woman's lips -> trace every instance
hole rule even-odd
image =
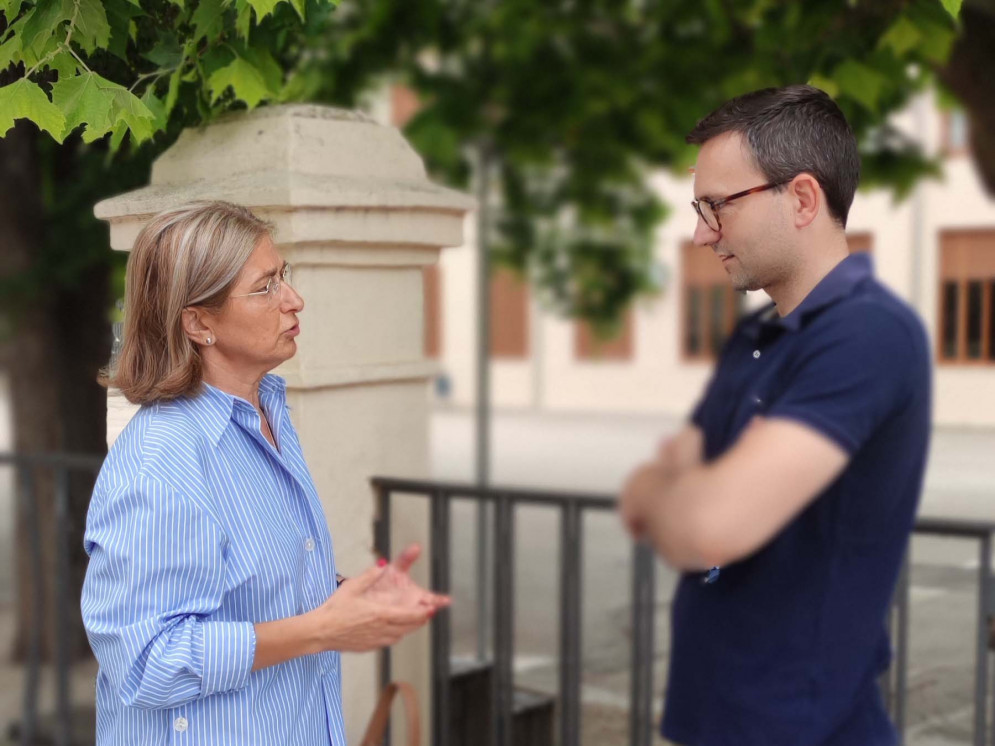
[[[300,332],[299,323],[288,329],[285,333],[292,337],[297,336]]]

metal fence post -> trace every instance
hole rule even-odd
[[[432,673],[433,689],[433,746],[449,746],[451,721],[450,694],[450,610],[442,609],[434,617],[431,628],[433,669]],[[448,594],[450,585],[450,497],[445,491],[437,491],[432,495],[431,515],[431,588],[438,593]]]
[[[633,550],[632,621],[633,636],[631,670],[630,721],[630,745],[635,746],[650,746],[654,730],[652,722],[652,695],[655,588],[655,559],[652,548],[643,543],[636,543]]]
[[[579,505],[574,501],[565,505],[561,510],[560,607],[560,746],[578,746],[580,742],[582,647],[582,517]]]

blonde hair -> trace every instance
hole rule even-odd
[[[217,312],[224,305],[243,267],[261,239],[272,234],[272,225],[258,218],[248,208],[225,202],[213,201],[191,203],[159,213],[142,229],[127,262],[124,323],[122,346],[112,369],[104,372],[100,383],[119,389],[131,403],[144,404],[198,393],[202,382],[203,364],[198,346],[185,334],[181,312],[191,305]]]

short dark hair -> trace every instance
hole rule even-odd
[[[688,143],[700,145],[726,132],[737,132],[743,135],[749,145],[755,164],[771,183],[788,181],[801,173],[808,173],[816,178],[826,196],[830,214],[845,228],[849,211],[860,176],[860,159],[855,137],[841,110],[828,94],[817,88],[806,85],[792,85],[787,87],[762,89],[731,99],[700,121],[686,138]]]

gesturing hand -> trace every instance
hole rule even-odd
[[[420,545],[412,544],[403,550],[393,562],[387,565],[384,572],[366,591],[366,597],[377,602],[400,607],[420,607],[429,609],[430,614],[434,614],[438,609],[450,606],[451,600],[448,596],[433,593],[417,585],[411,578],[409,572],[411,567],[421,554]]]

